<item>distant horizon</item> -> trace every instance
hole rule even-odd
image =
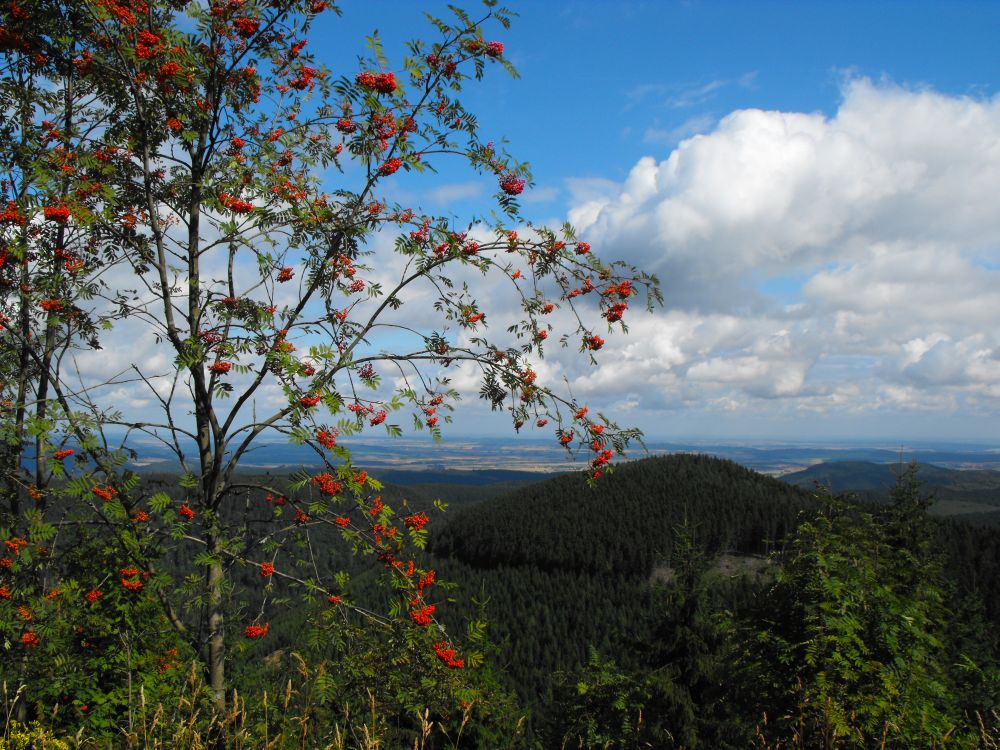
[[[895,436],[869,436],[851,437],[814,435],[801,437],[746,434],[716,435],[684,435],[652,436],[644,433],[643,442],[647,444],[676,444],[794,446],[810,447],[862,445],[868,447],[879,445],[891,450],[911,445],[923,447],[976,446],[990,449],[1000,453],[1000,438],[992,439],[978,437],[964,438],[949,437],[939,438],[922,437],[910,438]],[[436,443],[428,432],[405,432],[401,437],[392,437],[384,434],[368,433],[345,437],[342,441],[348,448],[352,444],[397,444],[410,441],[453,447],[463,441],[517,443],[531,443],[548,446],[553,444],[552,438],[539,435],[496,432],[450,432],[445,428],[440,442]],[[264,434],[253,445],[287,444],[291,441]],[[153,437],[133,432],[134,442],[157,442]],[[121,436],[127,431],[123,428],[112,428],[105,431],[108,435]]]
[[[646,450],[636,444],[616,461],[622,463],[652,456],[679,453],[699,453],[727,459],[764,473],[779,476],[825,462],[840,461],[864,461],[881,464],[917,461],[947,468],[1000,470],[1000,447],[991,442],[944,440],[900,440],[866,437],[847,440],[828,438],[797,440],[766,438],[670,438],[645,440]],[[440,444],[413,434],[395,438],[366,435],[342,440],[357,465],[368,467],[377,475],[379,471],[430,472],[453,471],[508,471],[540,473],[582,470],[590,454],[585,453],[569,454],[550,440],[533,436],[491,435],[446,437]],[[263,438],[241,459],[241,469],[251,472],[280,470],[321,465],[319,458],[307,447],[274,437]],[[166,447],[145,436],[128,444],[138,455],[133,468],[175,470],[176,460]]]

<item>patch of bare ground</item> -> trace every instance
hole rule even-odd
[[[739,555],[726,553],[718,556],[713,562],[710,569],[712,573],[725,577],[736,577],[742,575],[757,577],[764,576],[771,563],[767,557],[759,555]],[[654,567],[650,577],[651,583],[665,585],[671,583],[674,579],[676,574],[674,569],[669,566],[660,565]]]

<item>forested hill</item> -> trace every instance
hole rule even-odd
[[[932,515],[958,517],[971,522],[992,525],[1000,525],[1000,472],[980,469],[956,470],[919,462],[916,477],[922,484],[923,491],[935,499],[929,510]],[[804,470],[784,475],[782,479],[803,488],[811,488],[818,484],[835,493],[848,492],[858,493],[860,499],[875,501],[885,500],[903,467],[896,463],[883,464],[859,461],[838,461],[821,463]]]
[[[803,487],[809,487],[818,482],[834,492],[866,490],[889,490],[895,484],[896,478],[905,467],[897,463],[877,463],[862,461],[834,461],[820,463],[803,470],[783,475],[782,480]],[[927,463],[917,463],[917,477],[926,487],[1000,491],[1000,472],[988,470],[959,470],[942,467]]]
[[[670,566],[676,529],[686,518],[698,544],[712,555],[724,551],[762,555],[796,526],[802,510],[813,504],[809,493],[724,460],[698,455],[678,455],[641,460],[625,464],[590,488],[580,474],[559,476],[458,511],[431,535],[432,551],[443,577],[457,582],[465,594],[444,608],[444,616],[455,625],[478,614],[469,597],[483,600],[492,638],[501,645],[500,662],[524,701],[537,709],[552,705],[555,672],[573,672],[586,661],[590,646],[626,665],[638,665],[642,657],[635,644],[649,642],[659,608],[650,576],[655,566]]]
[[[686,517],[708,552],[727,551],[764,554],[796,524],[800,511],[812,504],[810,493],[727,461],[707,456],[686,454],[644,459],[619,466],[616,472],[588,488],[582,475],[565,475],[519,489],[494,500],[457,512],[433,537],[433,551],[437,556],[451,557],[480,568],[527,565],[546,571],[559,570],[647,577],[656,563],[670,559],[672,529]]]
[[[431,551],[442,576],[458,583],[463,594],[443,609],[443,616],[454,625],[485,613],[493,639],[500,645],[500,663],[525,702],[544,715],[553,703],[554,673],[573,673],[587,661],[589,646],[627,668],[640,669],[664,614],[663,592],[658,593],[651,575],[656,568],[675,568],[690,550],[672,549],[681,525],[714,570],[716,606],[739,609],[752,604],[768,587],[754,572],[762,563],[739,555],[761,555],[783,548],[803,520],[814,516],[819,506],[814,493],[715,457],[685,454],[646,459],[625,464],[590,488],[581,475],[562,475],[456,511],[431,535]],[[986,600],[988,615],[995,619],[1000,613],[990,604],[997,592],[1000,535],[995,530],[944,521],[935,524],[951,575],[962,591],[974,590]],[[726,570],[716,558],[724,553],[735,554]],[[472,596],[485,604],[482,613],[471,602]]]

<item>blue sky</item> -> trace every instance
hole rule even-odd
[[[610,340],[607,358],[594,373],[556,355],[551,375],[567,378],[579,397],[593,400],[657,437],[996,439],[1000,400],[1000,341],[992,330],[1000,305],[997,294],[1000,230],[992,189],[1000,187],[1000,105],[995,99],[1000,71],[1000,2],[606,2],[508,2],[519,15],[509,33],[497,28],[486,37],[502,40],[522,78],[514,80],[497,71],[463,97],[479,114],[484,135],[509,138],[512,152],[531,163],[537,185],[523,197],[526,216],[555,224],[570,218],[606,257],[622,257],[658,271],[665,280],[666,307],[650,319],[634,319],[632,337]],[[315,40],[318,56],[334,65],[350,61],[358,40],[377,26],[391,56],[404,40],[425,34],[422,8],[446,15],[445,3],[381,2],[377,22],[366,4],[345,3],[343,18],[326,21],[327,42]],[[444,170],[439,193],[424,193],[428,207],[462,216],[486,209],[492,187],[463,172]]]
[[[484,87],[467,97],[487,124],[493,124],[533,166],[541,183],[584,174],[621,180],[639,157],[674,145],[665,135],[746,107],[832,114],[838,106],[845,77],[864,76],[961,95],[987,95],[995,93],[1000,62],[996,34],[1000,24],[1000,2],[735,2],[609,2],[601,0],[547,1],[506,3],[518,16],[509,32],[495,31],[522,76],[518,81],[493,74]],[[325,25],[348,61],[359,39],[376,27],[389,50],[400,49],[399,42],[423,34],[422,9],[447,17],[446,3],[415,3],[408,0],[379,3],[378,20],[364,3],[345,3],[341,19],[328,19]],[[650,130],[664,134],[663,139],[643,139]],[[342,39],[351,40],[352,48],[340,48]]]
[[[482,137],[509,140],[511,152],[530,163],[537,183],[521,197],[526,218],[555,225],[570,220],[603,258],[623,258],[661,276],[667,304],[653,315],[630,314],[631,335],[609,334],[595,369],[553,346],[540,375],[567,384],[579,401],[644,429],[652,439],[886,439],[897,443],[939,439],[1000,442],[1000,173],[1000,2],[552,2],[508,2],[519,15],[509,32],[494,26],[485,36],[502,41],[522,77],[514,80],[495,67],[482,84],[469,86],[462,100],[480,116]],[[309,46],[334,73],[353,75],[365,35],[377,29],[397,70],[406,40],[434,35],[422,10],[447,15],[446,4],[397,0],[377,3],[344,2],[342,18],[323,18]],[[401,172],[386,183],[389,198],[432,212],[464,218],[489,212],[496,182],[455,165],[428,184]],[[510,433],[510,421],[492,417],[477,404],[475,378],[451,370],[467,401],[450,435]],[[504,310],[490,310],[491,334],[503,330]]]
[[[829,2],[654,2],[533,2],[511,5],[521,14],[509,36],[510,53],[522,74],[521,81],[499,85],[500,112],[509,107],[519,114],[505,131],[529,153],[541,179],[556,179],[567,174],[566,152],[583,155],[589,173],[621,180],[630,165],[654,147],[669,148],[671,130],[686,134],[684,125],[708,121],[744,107],[833,113],[840,99],[841,82],[848,74],[890,79],[901,84],[926,85],[954,94],[994,93],[1000,57],[995,34],[1000,25],[1000,3]],[[643,139],[650,130],[665,134],[662,140]],[[538,127],[541,122],[554,120],[563,127]]]

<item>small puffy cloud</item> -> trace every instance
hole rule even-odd
[[[126,378],[133,379],[137,378],[136,366],[145,377],[154,377],[173,371],[173,362],[163,347],[158,346],[155,336],[149,331],[149,326],[142,320],[132,318],[118,323],[115,332],[104,337],[103,348],[82,350],[73,357],[73,367],[83,380],[91,384]]]

